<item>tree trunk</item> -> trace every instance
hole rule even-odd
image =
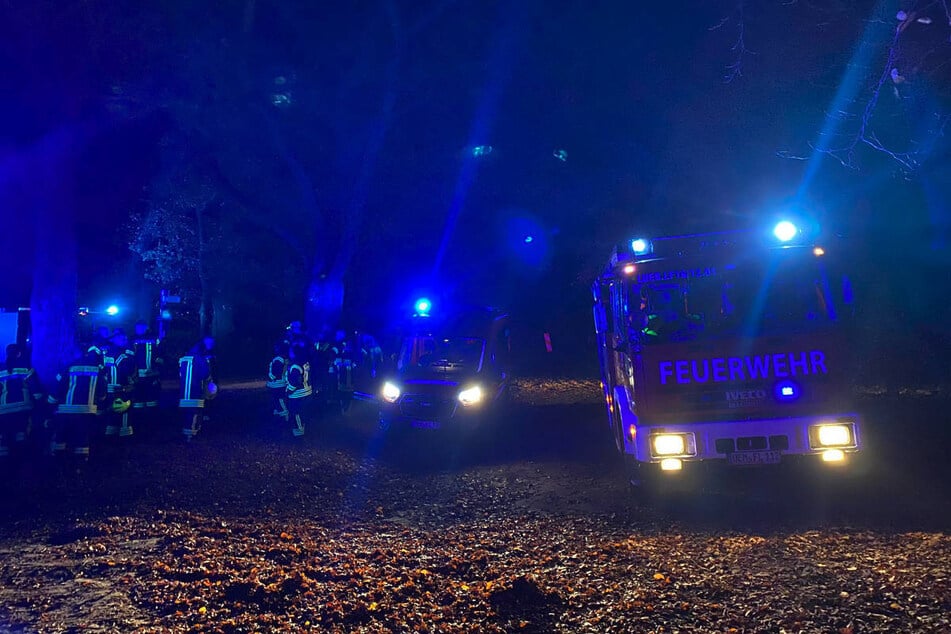
[[[198,243],[198,274],[200,286],[199,324],[200,336],[210,333],[210,329],[212,324],[213,314],[211,291],[206,272],[204,217],[204,210],[199,207],[195,208]]]
[[[69,180],[71,169],[68,158],[40,155],[30,183],[31,189],[35,244],[30,318],[33,363],[41,378],[49,384],[56,372],[77,355],[76,318],[78,307],[77,248]]]
[[[253,29],[255,17],[255,0],[245,0],[243,15],[243,32],[248,35]]]
[[[305,321],[308,328],[314,333],[329,332],[339,326],[344,297],[344,284],[342,276],[330,275],[314,276],[309,285],[305,310]]]
[[[234,332],[234,314],[233,303],[230,299],[219,294],[215,297],[214,301],[212,323],[212,335],[217,339],[222,339],[227,337]]]

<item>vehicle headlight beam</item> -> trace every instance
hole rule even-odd
[[[401,392],[400,388],[392,382],[388,381],[384,383],[382,390],[382,396],[383,400],[389,403],[395,403],[400,398]]]
[[[483,399],[484,395],[480,386],[476,385],[463,390],[458,395],[458,401],[465,407],[467,407],[479,404]]]

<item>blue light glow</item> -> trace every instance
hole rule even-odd
[[[642,255],[647,254],[650,250],[651,245],[649,241],[642,238],[638,238],[631,241],[631,247],[635,255]]]
[[[492,153],[493,147],[489,145],[481,145],[475,146],[472,150],[472,155],[475,157],[482,157],[487,156]]]
[[[418,299],[415,303],[414,307],[417,315],[424,316],[428,315],[432,307],[431,301],[427,298],[423,297]]]
[[[796,400],[801,396],[801,391],[797,383],[787,380],[785,381],[780,381],[774,385],[774,395],[777,400],[781,402],[791,402]]]
[[[524,242],[527,244],[529,244],[533,242],[534,241],[534,237],[531,235],[529,235],[524,238]]]
[[[798,235],[799,231],[798,227],[790,221],[785,220],[776,224],[773,230],[774,236],[781,242],[788,242],[795,238]]]
[[[118,314],[120,310],[118,306],[115,305],[111,305],[107,307],[105,312],[110,316],[114,316]]]

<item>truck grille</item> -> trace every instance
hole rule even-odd
[[[789,446],[789,441],[787,436],[783,435],[775,435],[768,438],[764,436],[748,437],[740,437],[736,439],[728,438],[720,438],[715,440],[715,445],[717,453],[726,454],[736,451],[765,450],[767,447],[772,450],[788,450]]]
[[[452,415],[456,404],[452,401],[429,397],[422,395],[405,395],[400,402],[400,409],[402,416],[418,420],[432,421],[449,419]]]

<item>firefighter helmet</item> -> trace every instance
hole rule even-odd
[[[126,400],[116,397],[113,401],[111,406],[113,413],[124,413],[131,408],[131,401]]]

